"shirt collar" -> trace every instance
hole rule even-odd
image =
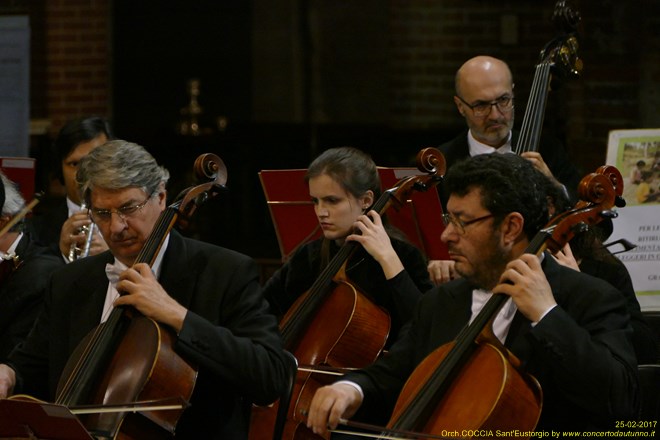
[[[474,156],[482,154],[489,154],[494,152],[503,153],[508,153],[512,152],[511,140],[512,134],[510,130],[508,136],[505,143],[497,149],[481,142],[476,139],[473,135],[472,131],[468,129],[468,138],[469,152],[470,156]]]
[[[66,202],[68,210],[68,215],[69,217],[78,212],[81,210],[81,206],[72,201],[67,197]]]
[[[161,267],[165,252],[169,243],[170,235],[169,233],[165,239],[159,251],[154,262],[151,267],[153,272],[158,280],[161,268]],[[127,266],[115,258],[112,265],[116,269],[117,273],[120,273],[128,268]]]
[[[507,336],[517,308],[511,297],[509,297],[498,312],[493,322],[493,332],[498,339],[504,344]],[[470,323],[474,320],[486,303],[492,296],[492,292],[481,289],[474,289],[472,293],[472,302]]]

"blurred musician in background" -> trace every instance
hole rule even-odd
[[[61,258],[49,254],[46,248],[37,245],[29,236],[23,232],[24,220],[20,219],[0,237],[0,361],[4,360],[13,348],[27,336],[42,308],[43,292],[47,284],[50,274],[64,264]],[[0,172],[1,183],[0,188],[0,231],[25,208],[25,202],[14,183]]]
[[[55,170],[56,175],[66,191],[66,199],[56,198],[42,202],[29,222],[29,229],[39,243],[49,247],[54,254],[62,256],[67,263],[78,258],[88,239],[90,239],[88,254],[93,255],[100,253],[108,248],[97,228],[89,230],[91,222],[87,210],[82,205],[76,174],[80,160],[95,148],[114,137],[107,119],[97,116],[83,118],[70,120],[60,130],[53,145],[57,163]],[[88,238],[88,233],[93,234]]]
[[[467,129],[453,139],[437,147],[445,157],[447,170],[459,160],[480,154],[501,153],[511,153],[518,140],[519,131],[513,129],[515,112],[514,82],[509,66],[502,60],[488,56],[476,56],[466,61],[458,70],[455,77],[455,94],[453,99],[458,111],[465,120]],[[582,176],[569,159],[564,147],[555,137],[543,135],[538,152],[530,151],[522,153],[537,169],[566,191],[571,200],[575,201],[579,182]],[[434,260],[429,262],[429,270],[431,278],[436,284],[449,281],[457,275],[452,260]],[[441,197],[444,209],[448,195],[445,191],[441,191]]]

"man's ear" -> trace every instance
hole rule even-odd
[[[463,105],[463,104],[460,99],[456,96],[455,95],[453,99],[457,109],[461,115],[461,116],[465,117],[465,111]]]
[[[515,212],[510,212],[503,220],[500,227],[502,232],[502,239],[504,243],[513,244],[521,239],[525,238],[524,225],[524,219],[521,213]]]
[[[158,203],[163,209],[166,207],[167,199],[167,192],[165,188],[165,184],[163,183],[162,182],[157,190],[158,192]]]

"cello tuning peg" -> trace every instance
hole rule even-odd
[[[607,218],[612,219],[618,217],[618,212],[610,210],[604,210],[606,211],[602,211],[600,214],[603,218]]]
[[[583,222],[580,222],[576,224],[572,227],[574,234],[579,234],[585,232],[589,229],[589,225]]]

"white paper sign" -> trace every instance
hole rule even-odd
[[[610,132],[608,144],[607,164],[616,166],[622,174],[624,182],[623,196],[627,202],[626,207],[618,209],[619,217],[614,220],[614,231],[608,242],[623,238],[637,245],[634,249],[616,255],[624,262],[630,274],[642,311],[660,311],[660,129],[641,129],[639,130],[615,130]]]

